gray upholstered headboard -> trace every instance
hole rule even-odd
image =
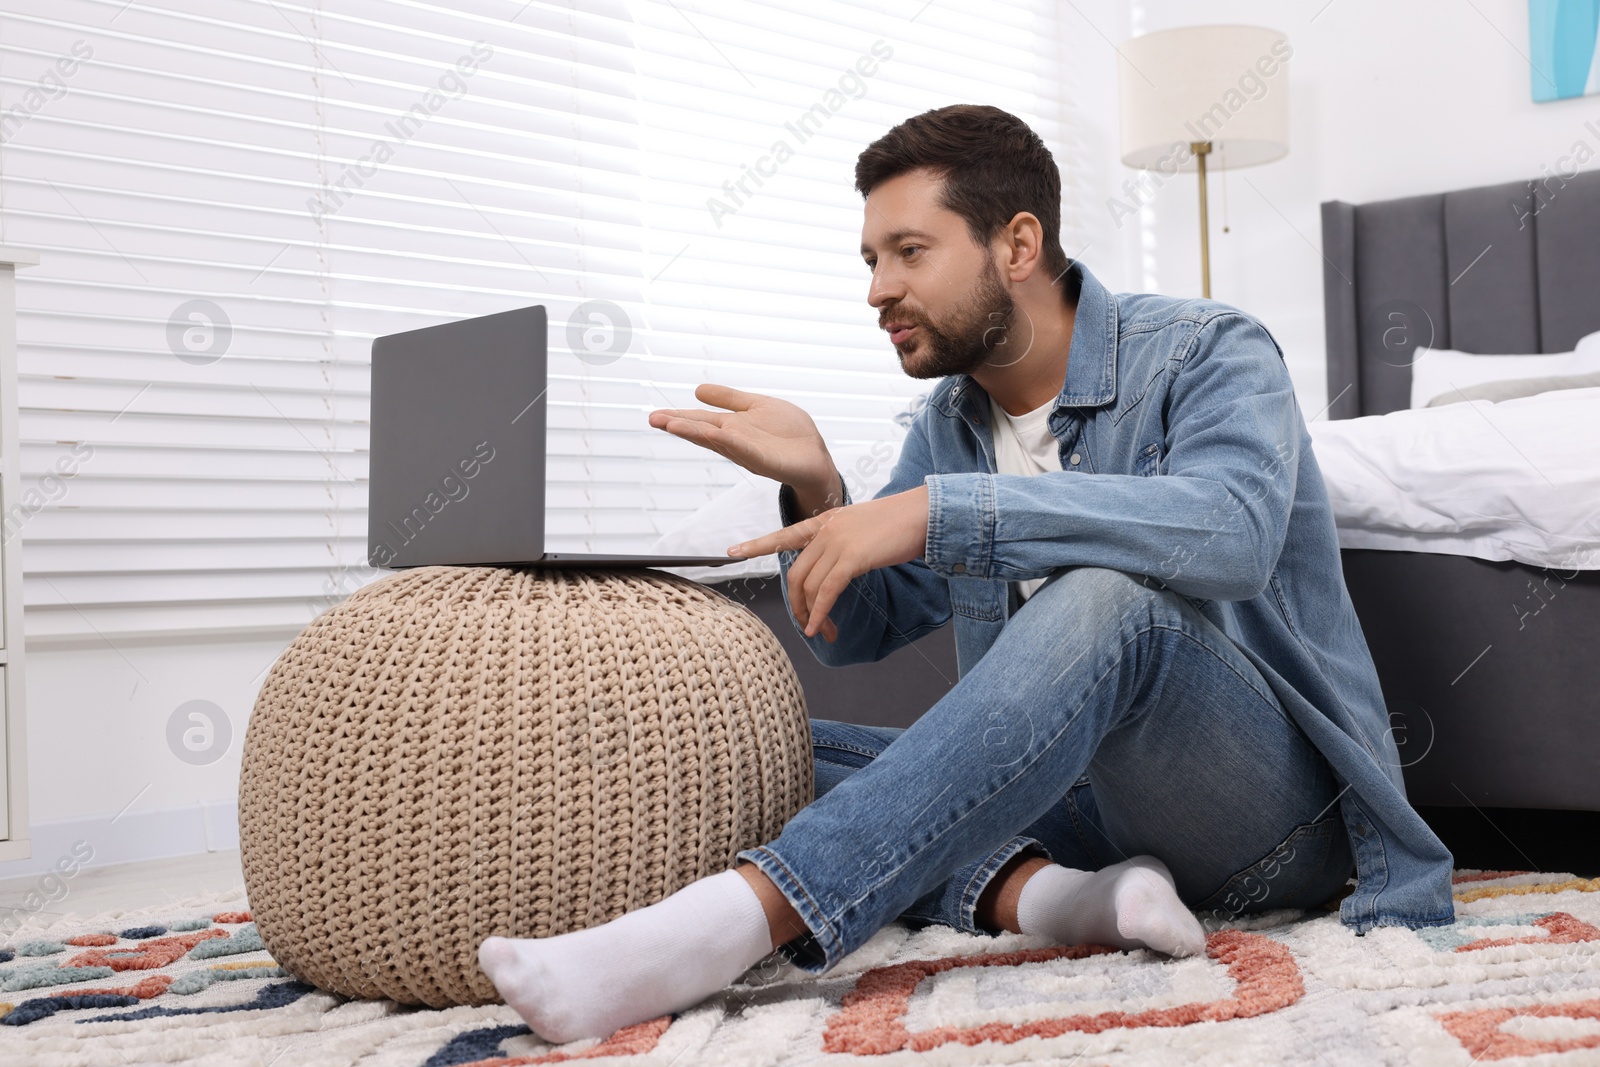
[[[1333,200],[1322,204],[1329,419],[1379,414],[1409,407],[1411,353],[1418,344],[1485,354],[1568,352],[1582,336],[1600,329],[1600,170],[1566,178],[1553,173],[1545,178],[1355,205]]]

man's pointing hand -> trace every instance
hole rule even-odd
[[[836,640],[837,630],[827,614],[851,580],[872,570],[915,560],[925,553],[928,519],[928,492],[925,485],[897,494],[837,508],[727,549],[730,556],[751,558],[786,549],[801,550],[787,572],[791,609],[808,639],[821,631],[828,642]]]

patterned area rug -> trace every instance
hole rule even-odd
[[[1600,1063],[1600,881],[1537,873],[1460,871],[1456,877],[1457,923],[1419,931],[1383,927],[1358,939],[1327,913],[1274,912],[1211,934],[1206,959],[1175,960],[1095,946],[1051,946],[1021,935],[971,936],[938,926],[915,931],[892,923],[820,980],[770,957],[728,990],[683,1013],[555,1048],[539,1040],[504,1006],[428,1010],[328,995],[287,976],[263,951],[242,894],[193,898],[162,908],[31,927],[0,952],[0,1063],[36,1066],[171,1063],[251,1067],[360,1064],[364,1067],[509,1067],[580,1060],[601,1066],[871,1064],[885,1067],[1028,1062],[1067,1065],[1177,1064],[1469,1065],[1502,1061],[1563,1066]]]

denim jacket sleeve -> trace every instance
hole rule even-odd
[[[1295,489],[1302,422],[1281,352],[1265,329],[1245,315],[1224,310],[1199,322],[1163,371],[1121,415],[1149,422],[1158,415],[1144,405],[1161,405],[1159,428],[1168,463],[1159,475],[1051,471],[1032,476],[967,472],[930,475],[926,563],[935,573],[1010,580],[1042,577],[1061,566],[1099,566],[1152,576],[1182,595],[1211,600],[1245,600],[1266,589],[1282,550]]]
[[[783,549],[778,553],[783,596],[791,620],[820,662],[833,667],[876,661],[947,623],[952,616],[947,579],[934,573],[920,557],[910,562],[872,570],[851,580],[828,613],[838,630],[836,642],[830,643],[820,634],[807,638],[793,612],[787,573],[800,551]],[[918,487],[933,468],[923,420],[913,421],[889,480],[872,499],[893,495]],[[792,487],[780,488],[780,511],[785,527],[808,517],[797,514]],[[844,488],[844,505],[852,504],[847,484]]]

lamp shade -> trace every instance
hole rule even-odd
[[[1285,34],[1269,28],[1237,25],[1207,25],[1159,31],[1128,40],[1119,51],[1119,94],[1122,163],[1130,166],[1171,172],[1196,169],[1195,156],[1185,148],[1196,141],[1214,145],[1206,164],[1211,169],[1237,168],[1275,161],[1288,152],[1288,77],[1285,63],[1293,53]]]

